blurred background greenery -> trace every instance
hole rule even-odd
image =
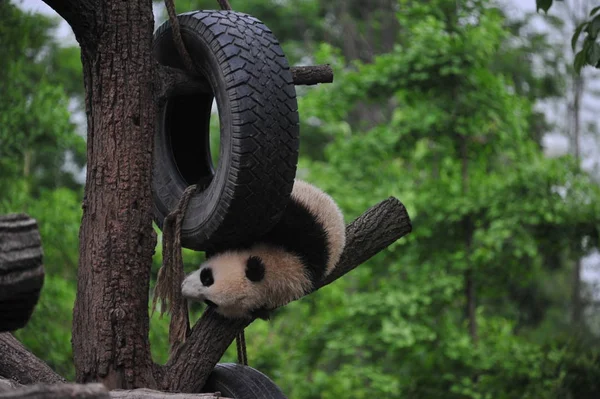
[[[600,398],[600,293],[593,278],[599,279],[600,182],[597,120],[600,109],[597,70],[585,67],[580,76],[573,74],[570,38],[577,23],[586,19],[594,1],[572,0],[556,3],[547,15],[536,14],[534,0],[529,8],[484,0],[372,0],[230,0],[235,10],[252,14],[265,22],[281,41],[291,64],[331,63],[335,71],[334,84],[297,88],[301,119],[301,157],[298,175],[328,191],[341,205],[349,222],[378,201],[394,195],[405,204],[413,221],[413,232],[334,284],[279,310],[270,322],[257,321],[247,329],[249,364],[267,374],[292,398]],[[0,1],[0,214],[25,211],[38,220],[43,240],[47,278],[39,303],[28,326],[15,335],[66,378],[74,378],[70,340],[86,152],[81,68],[77,44],[56,35],[61,20],[55,15],[27,11],[32,1]],[[151,318],[151,342],[154,360],[164,363],[168,354],[168,319]],[[177,12],[216,8],[215,0],[178,0]],[[184,259],[188,272],[204,258],[203,254],[185,250]],[[157,26],[167,18],[161,1],[155,3]],[[161,262],[160,239],[153,264],[153,280]],[[193,322],[200,316],[202,305],[192,306]],[[234,346],[222,361],[235,361]]]

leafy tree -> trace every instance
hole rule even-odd
[[[301,99],[301,113],[335,138],[325,149],[325,161],[303,158],[300,175],[318,183],[339,201],[349,220],[376,199],[392,194],[404,199],[416,229],[408,240],[394,245],[343,281],[283,310],[269,327],[250,326],[249,343],[277,333],[289,359],[280,382],[293,397],[338,397],[352,393],[352,397],[555,397],[579,389],[563,379],[562,367],[574,374],[573,359],[583,359],[585,352],[569,352],[566,346],[551,345],[569,326],[564,314],[552,323],[553,333],[547,330],[548,313],[563,307],[542,286],[555,278],[566,280],[565,268],[552,274],[546,259],[549,239],[567,244],[560,255],[573,250],[583,237],[597,237],[600,191],[569,156],[552,160],[544,157],[540,147],[538,126],[531,126],[535,94],[519,90],[510,77],[527,78],[514,68],[499,68],[495,54],[518,56],[506,44],[512,35],[501,12],[482,0],[458,7],[455,1],[440,0],[427,3],[400,1],[400,43],[393,51],[375,57],[372,63],[356,63],[356,71],[344,69],[339,51],[323,45],[321,59],[335,59],[336,83],[314,90]],[[395,107],[385,122],[367,130],[347,119],[350,111],[365,97],[378,104],[394,101]],[[282,366],[260,343],[250,349],[263,369],[278,377]],[[310,384],[304,384],[301,377],[308,372]]]
[[[85,143],[83,138],[76,134],[73,124],[69,122],[68,96],[81,93],[81,79],[72,78],[81,75],[80,68],[75,67],[73,62],[76,52],[70,48],[60,48],[50,35],[56,23],[46,17],[36,14],[27,14],[10,2],[1,2],[0,7],[0,43],[4,54],[0,62],[0,89],[3,94],[0,100],[0,181],[8,187],[8,181],[20,178],[27,184],[25,188],[35,195],[42,186],[52,188],[62,186],[79,187],[72,174],[63,169],[66,158],[70,155],[76,166],[82,167],[85,159]]]
[[[17,333],[18,338],[36,354],[46,359],[54,369],[67,377],[73,377],[73,371],[70,340],[72,311],[75,292],[75,277],[78,258],[77,249],[79,224],[81,219],[81,185],[64,165],[70,157],[77,168],[85,163],[85,140],[76,133],[74,125],[70,121],[69,99],[82,95],[81,69],[78,49],[59,46],[52,35],[56,22],[42,15],[26,13],[10,2],[0,1],[0,46],[2,53],[0,60],[0,169],[0,185],[2,192],[0,199],[0,213],[26,212],[37,220],[43,244],[46,279],[40,299],[29,324]]]
[[[576,28],[571,39],[572,48],[575,52],[579,38],[583,32],[585,35],[581,48],[576,54],[573,63],[576,73],[579,74],[582,68],[587,65],[600,69],[600,44],[598,41],[598,35],[600,32],[600,6],[592,8],[589,12],[589,19],[579,22]],[[552,6],[554,0],[536,0],[536,7],[539,12],[540,9],[547,13]],[[565,0],[556,0],[562,2]]]

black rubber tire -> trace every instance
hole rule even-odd
[[[232,245],[251,240],[265,233],[279,220],[291,193],[296,172],[299,146],[299,120],[295,87],[287,60],[272,32],[259,20],[246,14],[230,11],[195,11],[178,15],[182,37],[189,54],[212,88],[219,112],[221,131],[219,162],[215,170],[210,156],[209,125],[213,94],[180,95],[173,93],[159,111],[158,126],[155,140],[153,182],[153,197],[155,208],[155,220],[160,228],[166,215],[174,209],[186,187],[199,182],[204,189],[192,197],[182,228],[182,246],[201,251]],[[155,31],[153,53],[160,64],[181,69],[185,69],[173,42],[171,26],[168,20]]]
[[[285,399],[287,398],[278,386],[274,382],[261,372],[251,367],[233,363],[221,363],[216,365],[206,382],[202,393],[210,393],[220,391],[222,396],[237,399]]]
[[[23,328],[29,320],[38,301],[44,280],[43,251],[37,221],[25,214],[11,214],[9,215],[0,215],[0,332],[14,331]]]

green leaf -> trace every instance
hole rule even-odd
[[[598,32],[600,29],[600,15],[599,15],[594,18],[590,24],[587,29],[589,35],[594,39],[597,37]]]
[[[582,50],[575,55],[574,64],[575,72],[579,75],[582,68],[586,63],[585,52]]]
[[[595,66],[600,60],[600,45],[596,42],[594,42],[592,46],[588,49],[587,58],[587,63],[593,66]]]
[[[540,10],[541,9],[546,13],[552,5],[553,1],[554,0],[536,0],[536,12]]]
[[[596,6],[598,7],[593,8],[590,13],[589,15],[590,17],[594,15],[599,9],[600,11],[600,6]]]
[[[590,23],[586,21],[578,26],[575,31],[572,38],[571,42],[572,50],[574,51],[578,40],[582,30]]]

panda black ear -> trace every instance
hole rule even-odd
[[[265,266],[261,258],[257,256],[252,256],[248,258],[246,266],[246,276],[250,281],[257,282],[263,280],[265,273]]]

